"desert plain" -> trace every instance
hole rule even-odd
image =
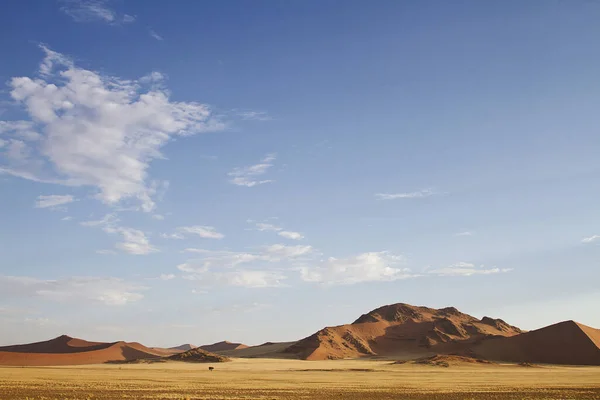
[[[202,364],[175,362],[147,364],[113,364],[49,367],[0,367],[0,398],[4,400],[23,399],[49,400],[110,399],[348,399],[595,399],[600,399],[600,366],[574,366],[501,364],[457,363],[448,366],[422,365],[412,363],[396,364],[387,360],[340,360],[312,361],[258,358],[254,359],[234,359],[228,363]],[[209,371],[208,366],[214,366],[214,371]]]

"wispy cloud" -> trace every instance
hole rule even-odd
[[[251,111],[241,111],[237,114],[244,120],[267,121],[272,119],[269,115],[269,114],[265,112]]]
[[[140,300],[144,297],[141,292],[148,288],[116,278],[88,277],[75,277],[66,279],[46,280],[23,276],[0,276],[0,299],[9,299],[21,297],[41,297],[52,301],[67,302],[89,301],[109,305],[122,305]]]
[[[152,180],[148,173],[152,160],[163,158],[160,149],[173,138],[224,129],[224,124],[215,118],[207,105],[191,102],[171,102],[161,73],[153,73],[139,80],[125,80],[78,67],[66,56],[41,46],[45,55],[36,77],[15,77],[10,80],[11,96],[25,111],[36,126],[37,140],[23,139],[3,147],[2,151],[8,155],[0,165],[0,172],[29,180],[72,186],[92,187],[96,198],[109,205],[114,205],[125,200],[134,200],[143,211],[151,212],[155,207],[154,198],[166,189],[166,182]],[[17,121],[4,121],[14,128]]]
[[[40,195],[37,199],[35,204],[35,208],[51,208],[67,204],[77,200],[71,195]]]
[[[463,231],[465,232],[460,232],[453,235],[459,237],[464,236],[472,236],[474,233],[470,231]]]
[[[273,163],[276,158],[276,154],[269,154],[261,160],[259,164],[257,164],[245,167],[236,168],[227,174],[231,177],[230,183],[240,186],[252,187],[254,186],[273,182],[273,180],[261,180],[257,178],[263,175],[274,165]]]
[[[274,263],[292,262],[313,252],[313,248],[309,246],[288,246],[281,244],[260,247],[260,250],[252,252],[218,251],[190,248],[184,251],[196,254],[198,257],[177,266],[178,270],[184,273],[184,279],[196,281],[203,287],[209,287],[213,285],[224,285],[259,288],[282,286],[286,276],[279,268],[273,268]]]
[[[110,7],[108,0],[62,0],[61,10],[75,21],[78,22],[102,22],[110,24],[115,24],[130,23],[134,22],[136,18],[134,16],[126,14],[120,14]]]
[[[153,38],[159,41],[163,41],[165,39],[153,30],[151,28],[149,31],[149,35]]]
[[[201,226],[197,225],[195,226],[189,226],[181,227],[177,228],[178,231],[185,234],[191,234],[200,236],[201,238],[214,239],[222,239],[226,236],[223,234],[218,232],[215,227],[209,226]]]
[[[374,196],[382,200],[408,199],[423,198],[432,196],[438,194],[430,189],[425,189],[418,191],[414,192],[398,193],[378,193]]]
[[[80,224],[87,227],[99,227],[105,232],[111,234],[118,234],[122,236],[122,241],[115,244],[116,248],[124,252],[134,255],[146,255],[151,253],[158,252],[157,248],[150,244],[149,239],[143,231],[134,228],[124,227],[119,225],[119,219],[113,214],[107,214],[102,219],[98,220],[83,221]]]
[[[589,243],[596,242],[594,241],[600,240],[600,235],[591,235],[593,236],[583,238],[582,241],[582,243],[588,244]]]
[[[278,235],[287,239],[296,240],[300,240],[304,238],[302,234],[298,232],[286,230],[283,230],[283,228],[270,223],[258,222],[254,224],[256,225],[256,230],[261,231],[268,231],[277,232]],[[250,220],[247,222],[254,223],[254,221]]]
[[[426,272],[430,274],[442,276],[460,276],[483,275],[493,274],[504,273],[512,271],[512,268],[506,268],[502,269],[495,267],[487,268],[483,265],[477,266],[475,264],[466,262],[459,262],[449,266],[441,268],[435,269],[430,269]]]

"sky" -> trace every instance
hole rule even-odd
[[[0,345],[49,339],[62,334],[100,341],[138,341],[153,347],[227,340],[253,344],[300,339],[325,326],[348,323],[378,306],[401,302],[432,307],[453,306],[476,317],[493,316],[528,330],[571,319],[600,329],[600,267],[600,130],[598,107],[600,103],[600,3],[589,1],[331,1],[233,1],[22,0],[6,3],[0,16],[0,341]]]

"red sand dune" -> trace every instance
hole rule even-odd
[[[51,340],[21,345],[0,347],[0,365],[31,366],[97,364],[113,361],[124,361],[128,360],[157,358],[160,354],[136,342],[129,343],[123,342],[105,343],[89,342],[64,335]]]
[[[600,330],[596,329],[571,321],[565,321],[513,337],[492,339],[473,347],[474,354],[492,360],[496,360],[516,362],[558,364],[589,365],[600,365]]]
[[[234,350],[238,350],[248,348],[248,346],[244,344],[238,343],[234,343],[227,341],[223,341],[208,345],[204,345],[199,347],[202,349],[211,352],[227,351]]]
[[[440,309],[433,309],[400,303],[381,307],[363,315],[351,324],[325,328],[285,349],[284,352],[293,354],[302,359],[313,360],[352,358],[364,356],[380,356],[405,358],[434,353],[448,353],[468,350],[468,346],[489,337],[500,336],[512,336],[521,333],[520,329],[507,324],[502,320],[485,317],[481,320],[463,313],[452,307]]]

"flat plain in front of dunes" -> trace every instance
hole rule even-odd
[[[358,360],[310,361],[262,359],[236,359],[231,362],[215,364],[195,364],[176,362],[149,364],[99,365],[64,367],[0,367],[0,400],[25,399],[64,400],[85,399],[335,399],[544,399],[600,399],[600,367],[538,366],[462,364],[448,367],[408,364],[393,364],[389,361]],[[213,366],[215,370],[209,371],[208,366]]]

